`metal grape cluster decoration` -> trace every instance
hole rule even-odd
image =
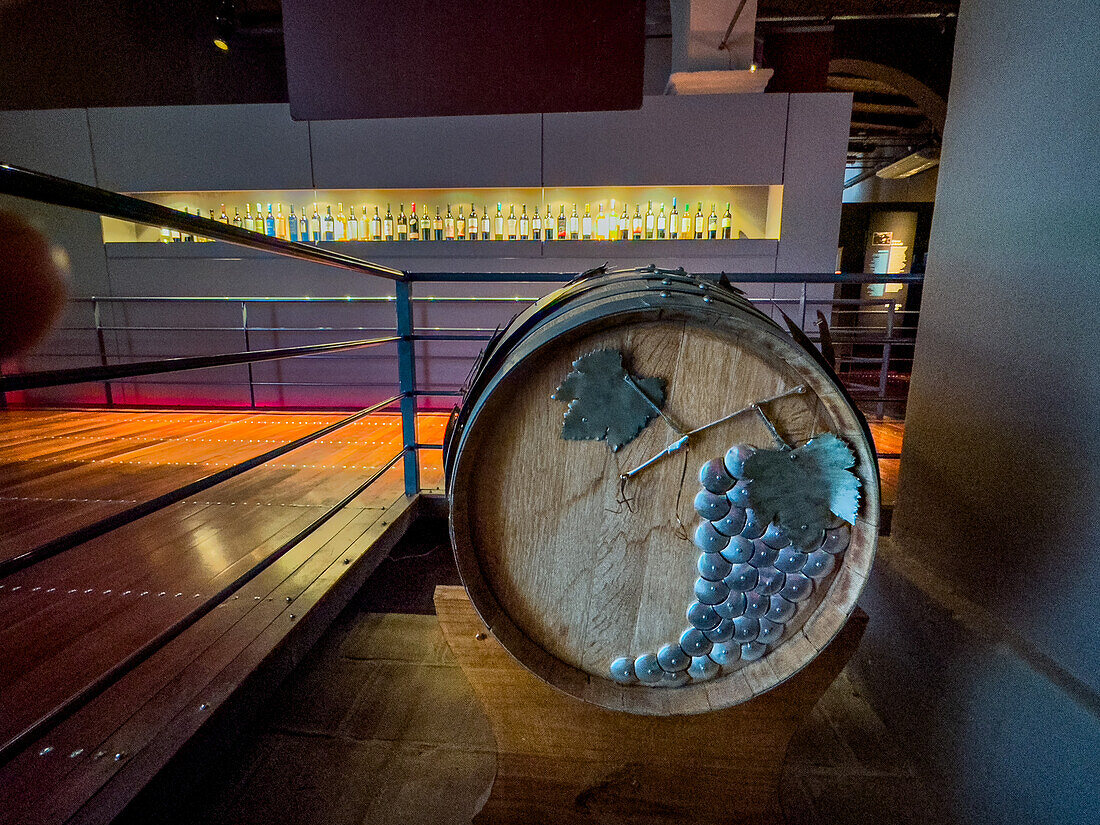
[[[849,545],[858,510],[861,481],[852,471],[856,459],[849,445],[832,433],[821,433],[797,448],[786,445],[762,408],[775,400],[806,391],[802,385],[686,432],[664,413],[665,382],[658,378],[636,378],[625,369],[620,351],[603,349],[578,358],[552,398],[568,402],[560,437],[570,440],[605,440],[613,452],[630,442],[658,415],[681,437],[664,450],[619,478],[621,486],[657,461],[687,447],[691,436],[745,413],[758,413],[778,447],[771,450],[736,443],[724,455],[704,462],[698,472],[701,487],[693,502],[700,519],[693,538],[700,553],[695,564],[698,574],[686,612],[687,626],[678,638],[639,656],[619,656],[610,664],[609,675],[616,683],[674,687],[704,681],[766,655],[782,638],[799,613],[809,609],[813,592],[831,575]]]

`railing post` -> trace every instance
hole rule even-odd
[[[101,366],[105,367],[108,366],[105,344],[104,332],[101,326],[100,311],[100,304],[98,300],[93,298],[93,307],[94,323],[96,331],[98,348]],[[105,401],[108,406],[113,406],[113,391],[109,380],[104,380]]]
[[[884,418],[885,399],[888,386],[889,368],[891,355],[895,316],[896,300],[891,299],[887,306],[885,341],[883,348],[883,357],[879,380],[879,393],[880,399],[877,405],[877,417]]]
[[[242,317],[242,327],[244,339],[245,352],[250,352],[250,340],[248,326],[247,305],[245,301],[240,302]],[[247,364],[248,383],[250,400],[250,407],[254,409],[256,404],[253,375],[253,366],[251,362]]]
[[[407,496],[416,495],[420,490],[419,467],[419,458],[417,449],[416,414],[417,407],[415,365],[415,346],[413,338],[413,323],[411,299],[411,284],[407,281],[399,281],[395,283],[396,299],[397,333],[400,337],[398,349],[399,386],[401,393],[400,402],[404,451],[404,470],[405,492]]]

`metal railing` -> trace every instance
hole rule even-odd
[[[504,283],[555,284],[571,280],[575,273],[406,273],[310,244],[287,242],[115,193],[0,163],[0,193],[83,210],[101,215],[180,231],[393,281],[393,295],[309,297],[135,297],[90,296],[73,300],[91,309],[92,325],[60,328],[95,335],[96,351],[73,354],[97,359],[98,365],[0,375],[0,404],[11,393],[84,383],[103,383],[107,405],[114,404],[113,386],[119,382],[196,370],[247,365],[249,406],[257,407],[257,386],[312,386],[335,382],[257,382],[252,365],[298,358],[363,358],[360,352],[393,345],[397,351],[396,395],[365,406],[340,421],[65,534],[0,563],[0,577],[23,570],[259,466],[384,408],[399,404],[402,432],[400,451],[377,467],[340,501],[288,541],[243,572],[230,583],[16,737],[0,744],[0,761],[91,700],[186,629],[356,498],[401,461],[407,497],[420,493],[419,452],[442,449],[440,444],[418,444],[416,424],[418,398],[461,395],[460,385],[424,386],[417,384],[417,342],[484,342],[496,330],[483,325],[416,327],[414,309],[430,304],[524,306],[542,296],[499,297],[412,295],[414,283]],[[895,350],[910,344],[906,337],[916,325],[901,322],[907,315],[896,299],[847,299],[810,295],[809,285],[882,282],[878,276],[856,275],[763,273],[731,276],[738,283],[801,284],[798,296],[756,298],[755,302],[794,317],[804,329],[818,308],[827,308],[833,319],[833,344],[844,349],[848,365],[879,364],[877,385],[868,385],[865,401],[888,403],[890,364],[906,359]],[[133,361],[109,351],[107,336],[138,332],[163,333],[167,331],[206,336],[215,331],[242,333],[244,350],[198,356],[145,358]],[[393,305],[393,325],[322,325],[289,327],[251,323],[249,309],[262,304],[308,304]],[[188,326],[116,323],[117,312],[104,309],[155,303],[237,307],[240,324],[216,321]],[[357,333],[354,339],[261,349],[251,347],[255,334],[284,332],[329,336],[333,333]],[[869,313],[882,316],[882,326],[862,326]],[[892,275],[891,282],[917,282],[920,278]],[[882,347],[881,359],[866,355],[866,348]],[[850,314],[862,323],[836,325]]]
[[[564,273],[483,273],[458,277],[411,274],[399,294],[382,296],[264,297],[207,297],[93,296],[72,299],[73,305],[90,307],[91,324],[60,327],[60,331],[95,334],[95,353],[40,351],[41,360],[95,354],[103,366],[131,356],[110,352],[105,337],[111,333],[129,334],[180,333],[198,340],[208,333],[239,333],[245,351],[217,357],[225,364],[247,364],[247,406],[257,407],[257,389],[333,386],[377,387],[386,382],[257,380],[251,364],[292,355],[312,355],[321,360],[346,360],[363,364],[370,360],[359,351],[401,340],[424,341],[486,342],[496,326],[460,325],[415,326],[412,322],[413,309],[426,305],[495,305],[506,311],[498,319],[506,323],[514,306],[517,311],[542,295],[504,297],[492,296],[412,296],[410,285],[419,281],[479,284],[509,282],[562,283],[571,276]],[[796,320],[814,343],[820,343],[820,335],[812,321],[818,310],[828,315],[832,344],[840,357],[838,369],[853,397],[879,418],[887,405],[904,408],[905,394],[891,390],[891,375],[908,374],[916,328],[917,310],[906,310],[898,297],[864,298],[811,297],[808,293],[809,280],[800,280],[798,296],[749,298],[760,308],[781,311]],[[392,305],[393,318],[403,315],[409,318],[408,332],[403,336],[395,323],[377,324],[272,325],[252,322],[258,306],[273,304],[298,308],[321,305]],[[140,376],[154,376],[178,361],[178,369],[216,366],[200,356],[187,359],[168,358],[124,366],[130,373],[104,371],[58,370],[6,377],[0,385],[7,392],[51,385],[51,375],[74,383],[81,380],[101,380],[107,405],[114,404],[112,382]],[[148,323],[103,323],[104,316],[124,316],[128,307],[161,304],[211,308],[211,313],[223,317],[220,307],[232,307],[240,322],[179,325]],[[335,333],[384,336],[360,340],[262,350],[251,348],[256,334],[287,334],[328,337]],[[428,388],[414,383],[414,395],[451,395],[461,389],[458,384]],[[857,283],[872,280],[863,275],[834,277],[832,283]],[[764,273],[768,283],[790,283],[773,274]],[[749,283],[760,276],[733,276],[738,282]],[[919,283],[919,277],[904,276],[904,283]]]
[[[478,303],[523,306],[542,296],[413,296],[413,283],[504,283],[561,284],[576,276],[570,272],[407,273],[307,243],[289,242],[131,197],[0,163],[0,193],[90,211],[100,215],[162,227],[394,281],[393,295],[361,296],[282,297],[92,296],[72,299],[75,305],[90,304],[93,325],[64,327],[60,330],[94,333],[97,352],[78,354],[98,356],[99,366],[49,370],[0,375],[0,403],[6,403],[7,393],[79,383],[102,382],[107,405],[114,404],[113,382],[230,365],[246,365],[249,407],[257,407],[257,387],[382,386],[389,382],[257,381],[252,368],[255,363],[300,357],[363,358],[337,354],[396,344],[398,394],[392,399],[401,409],[405,490],[410,497],[420,491],[418,450],[439,446],[417,444],[415,421],[418,397],[461,395],[461,384],[427,387],[417,386],[417,341],[488,342],[496,327],[474,326],[416,328],[413,305]],[[811,312],[829,311],[833,349],[841,350],[840,375],[849,376],[848,389],[856,400],[882,414],[887,404],[904,404],[904,395],[890,392],[891,366],[909,364],[915,332],[915,310],[906,310],[896,298],[839,298],[831,295],[811,296],[809,285],[883,283],[884,277],[866,274],[800,273],[740,273],[727,276],[741,284],[798,284],[798,296],[752,298],[752,302],[792,317],[806,331]],[[237,352],[110,363],[129,357],[108,352],[106,334],[168,331],[200,335],[216,331],[242,333],[245,350]],[[249,308],[261,304],[393,304],[393,325],[264,326],[249,322]],[[237,305],[241,324],[166,325],[103,323],[105,306],[152,304]],[[259,333],[331,334],[335,332],[388,333],[378,337],[265,349],[252,349],[252,335]],[[922,276],[890,275],[891,283],[920,283]],[[815,344],[821,339],[811,326],[807,334]],[[726,273],[710,273],[715,279]]]

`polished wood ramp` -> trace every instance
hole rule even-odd
[[[208,489],[0,576],[0,822],[108,822],[207,721],[231,712],[229,700],[258,700],[294,666],[417,516],[438,504],[422,497],[406,498],[400,462],[334,513],[334,508],[401,451],[400,416],[379,411]],[[84,525],[102,520],[340,421],[344,413],[317,413],[114,410],[1,410],[0,426],[0,565],[16,562],[33,549],[53,545]],[[873,422],[887,504],[902,433],[900,422]],[[420,452],[422,489],[439,488],[443,480],[439,450]],[[421,414],[417,442],[440,443],[446,415]]]
[[[405,498],[401,462],[378,474],[401,450],[400,416],[377,412],[201,492],[0,577],[0,801],[0,821],[61,821],[118,809],[278,646],[305,645],[325,628],[323,620],[291,642],[303,619],[334,616],[417,514],[418,499]],[[120,512],[343,419],[341,414],[9,410],[0,412],[0,561],[10,563],[86,524]],[[422,443],[439,443],[447,416],[423,414],[418,423]],[[441,484],[440,452],[421,451],[423,488]],[[359,485],[377,473],[377,481],[335,510]]]
[[[881,515],[879,529],[880,535],[890,535],[893,511],[897,501],[901,451],[904,435],[904,420],[886,418],[868,421],[877,451],[881,493]]]

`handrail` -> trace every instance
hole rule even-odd
[[[93,212],[105,216],[156,227],[165,227],[250,248],[399,281],[407,280],[404,272],[341,253],[304,243],[287,241],[196,215],[192,215],[133,197],[5,163],[0,163],[0,193],[31,200]]]
[[[381,338],[249,351],[217,355],[171,358],[132,363],[12,374],[0,376],[0,393],[89,382],[95,382],[230,365],[245,364],[363,348],[400,341],[399,335]]]
[[[332,424],[268,451],[123,510],[73,531],[6,560],[0,560],[0,578],[4,577],[77,546],[214,486],[322,437],[403,399],[401,394],[363,409]]]
[[[925,279],[923,274],[900,274],[883,275],[872,273],[804,273],[790,272],[778,273],[762,272],[752,273],[730,272],[701,272],[689,269],[692,275],[717,279],[724,276],[733,283],[818,283],[822,284],[911,283],[921,283]],[[576,272],[549,272],[545,273],[519,272],[407,272],[408,280],[412,282],[545,282],[570,281],[578,277]],[[623,250],[624,255],[636,259],[651,241],[622,241],[610,243],[614,250]],[[553,243],[569,243],[567,240]]]

